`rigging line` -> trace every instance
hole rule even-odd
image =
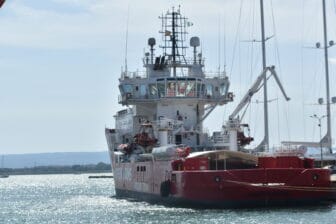
[[[255,0],[254,0],[252,4],[253,4],[252,9],[252,23],[250,33],[250,39],[252,39],[254,35],[255,18]],[[254,47],[254,43],[252,40],[251,44],[251,48],[250,57],[251,57],[250,72],[249,82],[252,83],[253,67],[253,63]],[[251,113],[252,108],[250,106],[249,108],[249,121],[251,121]]]
[[[288,108],[290,103],[290,102],[286,104],[287,106],[287,110],[285,110],[285,115],[286,123],[288,124],[289,123],[288,112],[289,108]],[[291,137],[289,125],[287,125],[287,132],[288,136],[286,137],[288,137],[288,141],[291,141],[290,135]]]
[[[225,8],[227,7],[224,7],[223,24],[223,43],[224,41],[223,46],[224,50],[223,55],[224,62],[223,69],[224,76],[228,75],[226,73],[226,64],[227,66],[226,61],[226,17]],[[228,107],[224,107],[223,120],[222,122],[224,123],[226,119],[226,108]]]
[[[239,35],[238,52],[238,61],[239,68],[238,66],[239,72],[239,85],[240,95],[244,94],[243,92],[242,94],[245,85],[247,81],[248,80],[244,77],[242,77],[242,73],[244,72],[245,68],[247,68],[246,66],[242,66],[242,61],[244,61],[245,60],[244,56],[248,56],[249,54],[249,50],[250,46],[248,44],[248,47],[243,49],[244,51],[248,51],[247,52],[246,54],[242,54],[242,45],[241,43],[243,42],[241,38],[242,35]],[[241,25],[243,33],[244,35],[244,31],[247,30],[248,24],[249,24],[249,20],[247,18],[246,21],[242,20],[242,25]],[[252,10],[249,10],[249,14],[247,15],[250,15],[251,11]],[[248,5],[248,1],[247,4],[245,5]],[[247,17],[249,18],[250,16],[249,16]],[[247,61],[248,59],[248,58],[246,59]]]
[[[318,50],[316,50],[314,51],[313,66],[313,79],[311,79],[310,88],[308,89],[312,90],[311,93],[313,93],[313,96],[316,96],[317,92],[316,87],[316,80],[320,80],[320,77],[319,79],[317,74],[318,60]],[[314,20],[315,22],[313,25],[314,31],[313,31],[315,35],[313,38],[316,40],[318,39],[318,35],[317,37],[318,32],[317,30],[318,26],[317,24],[318,20]],[[320,8],[316,5],[319,4],[316,0],[315,7],[315,11],[314,16],[315,14],[318,18],[321,17],[320,11],[318,9]]]
[[[251,46],[249,43],[247,46],[247,51],[246,55],[248,64],[250,61],[250,57],[251,47],[252,43]],[[251,36],[252,29],[251,24],[249,24],[250,26],[249,25],[248,39],[252,39]],[[251,18],[252,17],[251,13],[252,15],[252,6],[249,11],[248,18]],[[252,82],[248,79],[246,79],[246,83],[250,83]],[[250,74],[248,72],[247,75],[249,75],[248,78],[250,78]],[[249,68],[250,67],[247,67],[247,72]],[[250,42],[253,43],[253,42],[254,41]]]
[[[270,1],[271,6],[272,22],[274,35],[275,49],[275,55],[279,65],[279,77],[281,78],[282,71],[280,57],[279,45],[277,36],[277,32],[275,22],[274,9],[273,4],[273,0]],[[277,101],[278,122],[278,126],[279,142],[280,140],[280,125],[279,108],[279,104]],[[288,121],[287,119],[286,125],[288,130],[290,131],[290,126]],[[283,107],[284,111],[286,108],[287,107]],[[278,95],[278,91],[277,89],[277,93]],[[287,112],[288,114],[288,111]]]
[[[302,12],[301,31],[301,52],[300,50],[301,56],[301,88],[302,106],[302,114],[303,130],[304,140],[306,140],[306,131],[305,112],[305,107],[304,103],[305,99],[304,82],[303,71],[304,58],[303,53],[304,45],[303,47],[304,37],[304,33],[305,21],[304,17],[305,5],[305,0],[302,0]]]
[[[279,107],[279,100],[277,100],[276,104],[277,102],[277,119],[278,125],[277,123],[278,128],[277,132],[278,130],[278,142],[280,143],[281,142],[280,133],[280,115],[279,110],[280,112]],[[278,90],[277,92],[277,98],[278,96]]]
[[[226,68],[227,64],[226,55],[226,14],[224,11],[224,17],[223,15],[224,22],[223,26],[224,30],[223,32],[225,33],[223,35],[224,41],[223,45],[224,49],[224,56],[223,54],[224,58],[224,72],[226,76]]]
[[[254,118],[255,124],[254,124],[255,126],[253,136],[256,136],[257,131],[258,133],[258,128],[259,128],[262,121],[260,123],[260,118],[261,118],[263,117],[259,115],[263,112],[260,113],[260,108],[262,107],[258,106],[256,108],[256,112],[258,113],[255,113],[255,120]]]
[[[252,27],[250,31],[250,38],[252,39],[254,35],[255,18],[255,1],[254,1],[252,9],[252,24],[251,28]],[[254,48],[254,43],[252,40],[251,45],[251,52],[250,57],[251,55],[250,73],[250,82],[252,82],[253,70],[253,64]]]
[[[238,48],[238,66],[239,82],[239,91],[240,89],[239,95],[240,95],[244,94],[241,92],[243,92],[242,87],[242,70],[241,66],[242,68],[241,63],[241,35],[239,35]]]
[[[240,120],[241,122],[244,116],[245,116],[246,112],[249,107],[251,103],[251,102],[250,100],[248,104],[247,104],[245,109],[242,114],[240,118]]]
[[[221,66],[221,17],[219,13],[218,18],[218,70],[220,76]]]
[[[316,129],[315,125],[315,121],[313,121],[312,125],[312,129],[313,133],[312,134],[312,139],[314,139],[315,135],[315,129]]]
[[[281,78],[281,73],[282,75],[281,69],[280,58],[279,54],[280,55],[279,51],[277,33],[275,22],[275,19],[273,5],[273,0],[270,1],[271,7],[272,23],[274,35],[272,36],[274,36],[275,48],[275,55],[277,60],[279,64],[279,68],[278,71],[279,69],[278,75],[279,73],[279,78]]]
[[[232,58],[230,71],[229,78],[231,78],[231,76],[233,68],[234,61],[235,57],[235,53],[237,44],[238,37],[240,29],[241,18],[242,14],[242,9],[243,1],[245,0],[240,0],[240,7],[238,19],[238,24],[236,33],[235,38],[234,46],[233,50],[233,54]]]

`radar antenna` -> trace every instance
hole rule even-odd
[[[181,15],[180,8],[176,11],[173,6],[172,11],[168,10],[165,15],[159,17],[162,21],[162,30],[158,32],[161,33],[162,37],[163,44],[159,47],[163,49],[163,55],[168,56],[168,60],[171,64],[173,68],[173,72],[174,78],[176,75],[176,68],[180,65],[186,54],[186,50],[187,46],[183,43],[186,41],[186,37],[187,33],[186,28],[187,26],[191,26],[191,23],[187,22],[187,18]]]

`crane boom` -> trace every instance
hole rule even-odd
[[[270,67],[266,67],[262,72],[257,78],[255,82],[254,82],[252,86],[247,92],[238,105],[228,118],[230,119],[234,119],[243,108],[248,104],[249,104],[253,95],[258,92],[263,85],[265,83],[262,83],[262,82],[266,76],[268,71],[270,71],[272,77],[273,76],[274,77],[284,97],[288,102],[290,99],[287,95],[276,73],[273,66]]]

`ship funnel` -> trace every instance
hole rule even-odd
[[[200,46],[200,41],[199,37],[195,36],[196,37],[191,37],[190,42],[190,46],[194,48],[193,52],[194,56],[194,64],[196,64],[196,59],[197,61],[196,56],[197,54],[196,47]]]
[[[155,38],[151,37],[153,38],[149,38],[148,41],[148,45],[150,46],[151,56],[151,64],[153,64],[154,60],[153,62],[154,54],[154,46],[156,43],[156,42]]]

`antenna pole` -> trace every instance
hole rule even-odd
[[[173,65],[173,72],[175,78],[176,76],[176,39],[175,22],[175,14],[176,14],[173,8],[172,17],[172,38],[171,36],[172,40],[172,49]]]
[[[128,5],[127,20],[126,33],[125,48],[125,70],[126,76],[128,71],[127,65],[127,61],[128,45],[128,35],[129,19],[129,5]]]
[[[268,120],[268,106],[267,87],[267,77],[265,76],[263,80],[263,85],[264,85],[263,89],[264,97],[264,129],[265,133],[264,138],[262,142],[264,147],[263,148],[264,151],[268,150],[269,143],[269,139]],[[265,37],[264,18],[264,13],[263,0],[260,0],[260,5],[261,25],[261,33],[262,53],[262,60],[263,72],[266,68],[266,56]]]
[[[330,95],[329,76],[328,56],[328,51],[327,32],[327,28],[326,9],[326,5],[325,0],[322,0],[323,6],[323,18],[324,38],[324,47],[325,65],[326,85],[326,99],[327,105],[326,110],[327,108],[327,135],[326,133],[327,139],[327,146],[331,152],[332,149],[331,128],[331,121],[330,102]]]

